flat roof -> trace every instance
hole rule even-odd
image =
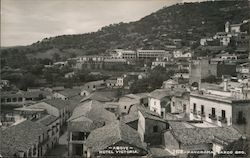
[[[191,97],[195,97],[209,100],[222,102],[229,103],[250,103],[250,100],[243,99],[239,99],[231,97],[222,96],[210,94],[200,94],[196,92],[195,94],[194,92],[190,94]]]

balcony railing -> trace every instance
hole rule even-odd
[[[219,116],[218,119],[221,123],[227,123],[227,119],[224,117]]]
[[[214,120],[218,120],[217,119],[216,115],[210,114],[209,113],[209,117],[210,119],[216,121]]]

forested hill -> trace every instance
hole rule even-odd
[[[147,49],[165,49],[166,45],[171,45],[171,38],[179,38],[183,39],[183,45],[188,44],[188,41],[197,41],[202,37],[211,35],[219,31],[223,31],[225,22],[228,21],[231,23],[238,23],[246,19],[250,19],[249,12],[249,2],[245,0],[246,1],[222,1],[195,3],[190,3],[178,4],[168,7],[166,7],[135,22],[114,24],[101,28],[99,31],[91,33],[72,35],[63,35],[55,37],[46,38],[31,45],[30,46],[2,49],[1,54],[3,59],[9,58],[15,56],[18,60],[17,56],[21,56],[24,54],[32,54],[32,56],[36,56],[36,54],[46,53],[55,51],[64,54],[71,51],[82,54],[96,54],[105,53],[107,50],[115,48],[134,49],[140,48]]]

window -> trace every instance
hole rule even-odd
[[[11,102],[11,98],[7,98],[7,102]]]
[[[193,103],[193,111],[195,114],[196,110],[196,103]]]
[[[212,116],[215,116],[215,108],[212,108]]]
[[[24,99],[21,97],[20,97],[18,98],[18,102],[20,102]]]
[[[175,106],[175,102],[172,102],[172,105]]]
[[[154,126],[153,128],[153,132],[158,132],[158,126]]]
[[[245,124],[246,123],[246,119],[243,115],[243,111],[239,111],[238,114],[237,123],[240,124]]]
[[[17,102],[17,98],[13,98],[13,100],[12,98],[13,102]]]
[[[226,117],[226,113],[225,110],[222,110],[221,113],[221,117],[224,118]]]
[[[204,105],[201,105],[201,114],[204,115]]]
[[[186,112],[186,108],[187,108],[185,103],[184,105],[183,103],[183,111]]]
[[[1,98],[1,103],[4,103],[5,101],[5,99],[3,98]]]
[[[238,119],[242,119],[243,117],[243,113],[244,112],[240,111],[238,113]]]
[[[124,106],[124,110],[125,109],[128,107]]]

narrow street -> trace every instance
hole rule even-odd
[[[55,157],[61,156],[59,157],[67,157],[68,155],[67,140],[67,131],[62,135],[60,136],[59,140],[59,144],[56,145],[47,155],[47,156],[52,157],[56,156]]]

